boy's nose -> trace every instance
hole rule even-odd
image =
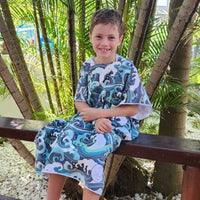
[[[108,38],[107,40],[106,38],[102,40],[102,45],[107,46],[108,44]]]

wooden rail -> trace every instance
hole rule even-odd
[[[0,196],[0,200],[20,200],[18,199],[14,198],[1,195]]]
[[[140,133],[138,138],[132,141],[123,141],[119,148],[114,152],[116,154],[147,159],[165,162],[180,164],[184,165],[185,167],[182,185],[182,196],[181,200],[200,200],[200,141],[196,140],[187,139],[174,137],[164,136]],[[38,131],[44,126],[48,124],[48,122],[32,120],[18,119],[14,118],[0,117],[0,137],[3,137],[16,139],[29,141],[33,141]]]

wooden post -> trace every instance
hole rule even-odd
[[[182,191],[181,200],[200,200],[200,169],[195,167],[187,166],[186,167],[184,170],[182,186]]]

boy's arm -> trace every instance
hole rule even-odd
[[[124,105],[119,107],[108,109],[98,109],[89,107],[89,106],[87,103],[83,102],[77,102],[79,101],[75,102],[76,109],[79,111],[84,121],[93,121],[97,119],[103,118],[120,117],[120,116],[129,117],[137,114],[138,110],[138,105]]]
[[[75,102],[75,106],[78,111],[81,112],[81,111],[86,109],[90,107],[89,106],[86,102],[76,101]]]
[[[98,113],[103,117],[108,118],[115,117],[119,117],[121,116],[128,117],[136,115],[138,111],[138,107],[140,106],[137,105],[123,105],[115,108],[105,109],[100,109],[102,110]]]

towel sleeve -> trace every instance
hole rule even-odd
[[[123,95],[123,101],[121,101],[119,106],[122,105],[139,105],[138,113],[136,115],[132,116],[131,117],[137,120],[141,120],[149,116],[152,112],[152,106],[144,87],[143,86],[141,81],[137,70],[135,66],[133,65],[132,65],[130,73],[127,77],[125,83],[125,89]]]

